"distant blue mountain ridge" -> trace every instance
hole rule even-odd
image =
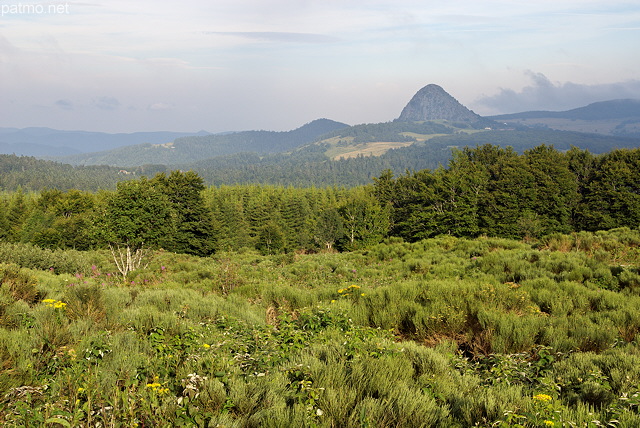
[[[33,156],[61,156],[107,150],[125,146],[147,143],[161,144],[173,141],[177,138],[195,136],[212,135],[207,131],[191,132],[167,132],[163,131],[151,132],[119,133],[114,134],[99,132],[58,130],[44,127],[31,127],[22,129],[14,128],[0,128],[0,153]]]
[[[586,106],[564,111],[530,111],[518,113],[489,116],[487,118],[498,121],[502,120],[519,119],[554,118],[577,120],[603,120],[633,118],[640,118],[640,100],[632,99],[620,99],[593,103]]]

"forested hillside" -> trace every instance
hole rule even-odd
[[[633,138],[640,138],[640,100],[628,99],[622,99],[592,103],[587,106],[565,111],[533,111],[495,116],[490,118],[496,121],[508,123],[513,126],[528,126],[538,128],[544,127],[554,129],[595,133]]]
[[[102,189],[115,189],[117,182],[143,175],[153,175],[158,172],[167,171],[166,167],[162,165],[148,165],[124,170],[116,167],[102,166],[74,166],[51,161],[37,159],[33,157],[10,155],[0,155],[0,191],[14,191],[20,189],[24,191],[37,191],[45,189],[56,189],[64,191],[74,189],[95,192]]]
[[[468,125],[463,123],[453,124],[449,124],[444,121],[402,122],[395,121],[382,123],[356,125],[331,132],[322,136],[323,140],[339,137],[341,139],[347,139],[351,137],[350,141],[355,143],[385,141],[416,141],[416,139],[406,135],[406,133],[430,135],[431,134],[451,134],[462,129],[473,129]]]
[[[320,136],[335,130],[347,127],[348,125],[326,119],[318,119],[294,130],[282,132],[268,131],[247,131],[201,136],[194,136],[178,138],[165,144],[146,144],[123,147],[111,151],[63,157],[62,161],[73,164],[95,165],[102,164],[124,167],[132,167],[147,164],[159,164],[172,165],[190,163],[203,159],[232,154],[247,152],[265,154],[285,152],[317,140]]]
[[[178,163],[179,156],[167,160],[167,164],[146,164],[134,167],[75,166],[53,162],[39,161],[33,158],[10,155],[0,155],[0,190],[40,190],[46,188],[87,190],[114,189],[117,182],[144,175],[151,176],[158,172],[167,172],[173,169],[194,170],[203,178],[206,185],[263,184],[303,187],[312,186],[344,186],[349,187],[368,184],[385,170],[391,170],[396,174],[446,166],[451,158],[452,148],[474,147],[489,144],[505,147],[513,147],[518,154],[541,144],[551,145],[561,152],[576,147],[597,154],[620,148],[632,148],[640,145],[637,139],[547,130],[474,130],[457,127],[450,123],[427,122],[423,123],[404,123],[390,122],[383,124],[368,124],[345,128],[322,135],[319,140],[287,153],[265,154],[246,152],[208,158],[199,151],[189,152],[189,158],[196,157],[198,162]],[[335,154],[347,152],[356,153],[360,145],[375,146],[376,141],[408,142],[410,146],[390,149],[378,156],[366,156],[362,154],[344,159]],[[313,132],[324,132],[317,129]]]
[[[358,138],[364,141],[371,140],[381,129],[385,132],[398,131],[391,123],[382,127],[376,124],[353,127],[330,134],[321,142],[304,147],[291,153],[261,157],[254,155],[246,154],[208,159],[194,164],[178,165],[182,170],[191,169],[197,171],[210,185],[256,183],[280,185],[309,186],[324,186],[328,185],[353,186],[368,184],[385,170],[390,170],[397,174],[425,169],[435,169],[441,166],[447,166],[451,158],[453,148],[475,147],[489,144],[504,147],[513,147],[518,154],[542,144],[552,146],[559,151],[568,151],[574,146],[595,154],[603,153],[619,148],[634,148],[640,145],[640,140],[597,135],[545,130],[499,131],[465,132],[436,137],[401,148],[392,149],[379,156],[359,156],[354,158],[331,160],[325,155],[334,148],[326,141],[332,139],[346,141],[350,138]],[[436,132],[443,129],[433,128],[436,124],[412,124],[416,136],[419,131],[428,132],[423,126]],[[398,134],[396,141],[414,136]],[[345,142],[345,146],[355,143]]]
[[[599,155],[575,148],[565,152],[543,145],[519,154],[513,150],[487,145],[457,151],[447,168],[425,169],[397,175],[388,170],[372,180],[373,185],[351,187],[297,188],[280,186],[250,185],[207,187],[202,177],[193,171],[164,173],[120,182],[115,190],[98,192],[47,190],[39,193],[5,192],[2,197],[0,238],[13,242],[31,243],[48,248],[101,249],[112,243],[129,245],[132,239],[147,246],[200,255],[222,250],[256,249],[265,253],[276,253],[325,249],[351,250],[366,247],[389,236],[397,236],[410,241],[446,234],[463,237],[472,237],[484,235],[513,238],[534,238],[553,233],[640,226],[640,149],[622,149]]]

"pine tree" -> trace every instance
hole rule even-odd
[[[6,223],[7,227],[6,232],[5,239],[12,242],[16,242],[20,240],[21,236],[21,231],[24,223],[29,216],[31,207],[24,193],[20,187],[17,192],[14,193],[8,205],[8,209],[6,213]]]
[[[7,210],[9,203],[5,197],[0,198],[0,240],[4,240],[7,239],[9,232],[9,223],[7,217]]]
[[[256,247],[262,254],[267,255],[282,253],[285,249],[285,242],[284,235],[279,225],[274,220],[270,220],[260,228],[257,238]]]
[[[286,245],[288,249],[301,249],[308,248],[311,242],[311,232],[309,226],[311,222],[311,210],[309,206],[308,199],[304,196],[305,191],[296,189],[287,189],[283,197],[281,208],[281,215],[284,227],[282,229],[285,234]]]
[[[210,189],[211,194],[207,203],[211,208],[215,220],[214,231],[216,250],[225,251],[237,251],[244,247],[250,247],[252,244],[248,233],[249,225],[246,219],[241,192],[241,186],[223,186],[222,188]]]

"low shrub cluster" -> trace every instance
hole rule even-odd
[[[78,268],[36,264],[50,253],[26,246],[15,250],[31,254],[0,265],[0,423],[4,426],[161,426],[455,427],[640,426],[640,323],[636,242],[633,230],[617,230],[592,234],[554,235],[534,244],[495,238],[464,239],[445,236],[408,244],[396,238],[360,252],[265,256],[255,252],[221,253],[209,259],[160,251],[124,280],[107,253],[60,252],[62,260],[76,260]]]
[[[70,250],[59,250],[43,249],[31,244],[25,243],[12,243],[0,242],[0,259],[5,263],[13,263],[28,268],[36,270],[52,270],[58,273],[64,273],[75,274],[80,272],[85,273],[99,260],[105,258],[95,253]]]

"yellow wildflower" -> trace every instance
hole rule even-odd
[[[543,402],[547,402],[552,400],[552,397],[546,394],[538,394],[532,397],[534,398],[532,399]]]
[[[550,426],[551,427],[555,426],[555,423],[553,421],[549,420],[545,420],[544,423],[546,426]]]
[[[61,301],[60,301],[53,299],[45,299],[41,301],[48,307],[51,307],[55,309],[60,309],[64,308],[67,304]]]
[[[210,345],[206,343],[203,343],[202,346],[204,348],[210,348]]]

